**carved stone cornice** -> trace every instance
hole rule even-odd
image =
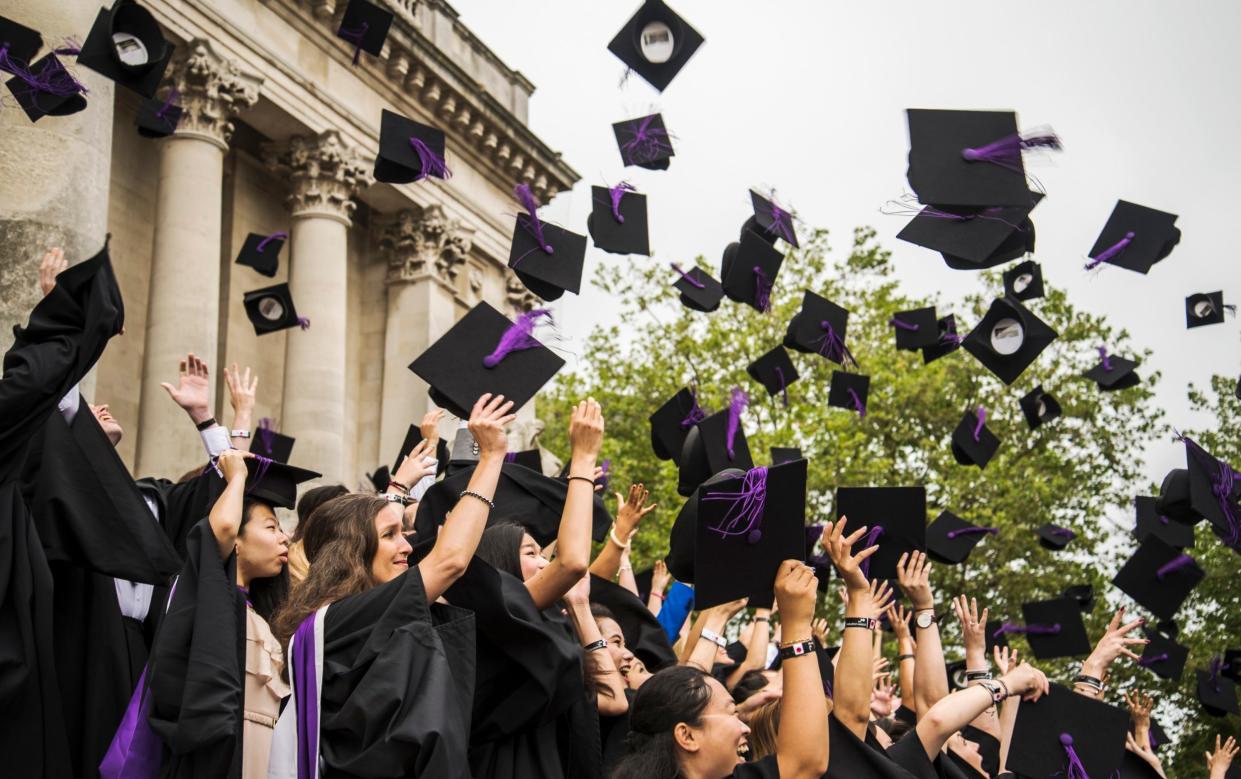
[[[263,78],[255,74],[243,72],[236,62],[222,57],[207,39],[194,39],[178,49],[170,66],[167,83],[178,93],[183,112],[176,135],[197,135],[226,148],[233,131],[232,117],[256,104]]]
[[[385,228],[380,239],[380,247],[388,263],[387,284],[408,283],[433,276],[451,285],[455,282],[473,245],[474,230],[455,219],[447,218],[439,205],[432,204],[423,208],[420,214],[410,210],[400,211],[392,223]]]
[[[316,135],[292,137],[286,142],[266,144],[263,148],[268,167],[291,182],[291,192],[286,201],[293,216],[323,216],[337,219],[349,226],[351,216],[356,206],[352,198],[372,183],[371,165],[362,157],[358,149],[345,144],[336,130],[329,130]]]
[[[519,315],[530,311],[542,305],[542,300],[527,288],[519,278],[510,270],[506,272],[506,296],[509,306]]]

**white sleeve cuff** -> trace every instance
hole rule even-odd
[[[230,439],[226,428],[218,424],[200,432],[201,438],[208,455],[211,459],[217,457],[225,451],[232,448]]]
[[[80,407],[81,401],[79,387],[76,383],[58,403],[58,408],[66,424],[72,424]]]
[[[417,482],[410,490],[410,498],[416,501],[420,501],[425,494],[436,482],[435,467],[437,462],[434,458],[428,457],[424,459],[424,463],[432,467],[432,471]]]

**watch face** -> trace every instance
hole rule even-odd
[[[925,629],[933,623],[933,613],[928,611],[917,614],[916,623],[917,627]]]

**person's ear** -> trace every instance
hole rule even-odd
[[[674,727],[673,734],[675,743],[682,749],[692,753],[700,750],[701,744],[694,731],[687,723],[679,722]]]

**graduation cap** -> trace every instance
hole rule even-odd
[[[291,454],[296,438],[276,432],[270,418],[263,418],[259,422],[252,435],[250,452],[281,463],[288,463],[291,458]]]
[[[391,481],[391,471],[387,465],[381,465],[373,472],[365,474],[370,482],[373,489],[376,493],[382,493],[386,491],[388,486]]]
[[[265,503],[273,507],[294,508],[296,504],[298,484],[318,478],[323,474],[274,460],[254,458],[247,458],[248,475],[246,485],[246,496]]]
[[[805,556],[805,505],[807,464],[804,459],[778,466],[750,468],[740,479],[732,475],[709,480],[698,493],[694,570],[695,606],[700,609],[748,596],[752,606],[767,608],[772,603],[775,574],[785,559],[803,560]]]
[[[44,45],[40,32],[0,15],[0,44],[4,49],[6,58],[0,69],[12,73],[23,65],[31,62]]]
[[[537,214],[538,204],[527,184],[521,183],[515,189],[515,196],[527,210],[516,217],[508,265],[529,290],[548,302],[556,300],[566,291],[576,294],[580,291],[587,237],[540,220]]]
[[[254,328],[257,336],[301,325],[304,329],[309,326],[309,320],[299,317],[293,303],[288,284],[283,283],[244,293],[243,302],[246,313]]]
[[[964,660],[959,660],[945,663],[950,692],[965,689],[968,685],[968,681],[966,677],[966,664]]]
[[[784,406],[788,405],[787,387],[800,378],[796,368],[784,347],[779,344],[747,366],[746,371],[751,378],[763,385],[769,396],[782,395]]]
[[[1032,702],[1026,701],[1018,708],[1005,767],[1022,776],[1035,777],[1070,776],[1075,766],[1078,776],[1106,777],[1113,774],[1122,763],[1129,720],[1128,711],[1079,694],[1061,685],[1052,682],[1049,693]]]
[[[729,408],[709,416],[690,430],[683,444],[679,467],[678,494],[688,496],[701,484],[715,474],[728,468],[737,468],[748,470],[754,467],[741,419],[748,402],[748,396],[737,388],[733,388]]]
[[[1093,585],[1089,584],[1080,584],[1067,586],[1059,597],[1075,600],[1083,613],[1089,613],[1093,612],[1095,604],[1095,598]]]
[[[480,302],[440,338],[410,364],[409,369],[430,385],[430,396],[435,403],[461,419],[468,419],[468,411],[481,395],[488,392],[502,394],[520,410],[564,365],[565,361],[534,338],[533,331],[540,318],[551,316],[546,310],[538,309],[521,315],[515,324],[485,302]]]
[[[400,466],[404,460],[423,439],[420,426],[416,424],[410,424],[399,451],[391,467],[391,472],[395,472]],[[448,445],[445,438],[438,438],[435,454],[436,462],[436,474],[439,475],[444,473],[448,465],[450,457]],[[472,437],[467,428],[466,433]]]
[[[357,66],[362,50],[376,57],[380,55],[394,17],[392,13],[366,0],[349,0],[336,36],[354,45],[355,49],[353,64]]]
[[[938,337],[935,344],[923,348],[922,351],[924,364],[928,364],[940,358],[958,350],[963,339],[958,335],[955,315],[948,315],[937,320]]]
[[[652,672],[676,664],[677,658],[669,643],[667,636],[661,624],[647,607],[646,603],[627,589],[610,580],[590,574],[590,602],[604,606],[609,610],[620,628],[627,648]]]
[[[1239,714],[1236,684],[1231,680],[1222,676],[1222,661],[1217,656],[1212,662],[1209,670],[1196,670],[1197,683],[1196,690],[1198,699],[1207,713],[1214,717],[1222,717],[1228,714]]]
[[[939,326],[934,306],[899,312],[889,320],[889,325],[895,329],[896,349],[901,350],[913,351],[936,345],[939,341]]]
[[[44,116],[65,116],[73,114],[86,108],[85,87],[66,70],[55,54],[49,53],[26,68],[12,66],[9,71],[17,74],[6,81],[6,85],[30,120],[35,123]]]
[[[1015,300],[1006,297],[994,300],[984,318],[962,341],[963,347],[1006,384],[1011,385],[1058,335],[1054,330]]]
[[[1034,251],[1036,234],[1030,213],[1043,197],[1041,193],[1029,192],[1029,202],[1020,206],[964,209],[958,208],[950,209],[927,205],[898,233],[897,238],[941,253],[948,267],[958,270],[981,270],[1005,263]]]
[[[1186,450],[1190,505],[1194,512],[1206,518],[1225,545],[1241,552],[1241,475],[1229,464],[1212,456],[1190,438],[1182,437]]]
[[[1046,391],[1039,385],[1020,399],[1019,404],[1025,418],[1030,429],[1033,430],[1061,416],[1062,409],[1056,398]]]
[[[1235,313],[1235,306],[1224,306],[1222,291],[1207,293],[1198,293],[1188,296],[1185,300],[1187,328],[1194,328],[1206,325],[1223,323],[1225,308],[1231,308]]]
[[[817,353],[838,364],[857,363],[845,344],[849,311],[808,290],[805,289],[801,309],[789,322],[783,344],[788,348],[805,353]]]
[[[659,91],[663,91],[704,41],[703,37],[661,0],[645,0],[642,6],[609,43],[607,49]]]
[[[951,443],[952,452],[957,462],[963,465],[976,465],[983,470],[999,448],[1000,440],[985,426],[986,412],[982,406],[978,406],[976,410],[967,411],[952,434]]]
[[[773,244],[779,238],[796,248],[800,248],[794,227],[792,214],[779,206],[774,199],[774,192],[771,198],[765,197],[750,189],[751,201],[755,215],[746,223],[745,227],[753,230]]]
[[[770,447],[770,456],[773,467],[804,458],[799,447]]]
[[[1159,677],[1176,681],[1180,680],[1188,657],[1189,649],[1179,644],[1173,639],[1153,631],[1146,634],[1150,643],[1145,645],[1141,656],[1137,663],[1140,667],[1146,668]]]
[[[711,312],[717,310],[725,293],[722,285],[701,268],[696,265],[687,272],[682,270],[676,263],[670,263],[671,267],[681,276],[673,285],[680,293],[680,302],[688,308],[703,312]]]
[[[849,528],[869,527],[868,534],[854,545],[855,553],[876,544],[880,548],[863,563],[867,579],[892,579],[896,577],[897,562],[903,553],[926,550],[926,492],[924,487],[838,487],[834,503],[837,520],[847,516]]]
[[[785,256],[754,230],[746,229],[742,233],[740,242],[731,244],[725,250],[721,270],[721,280],[725,294],[733,301],[746,304],[761,312],[769,311],[771,304],[771,293]]]
[[[612,126],[624,165],[635,166],[651,170],[666,170],[670,164],[670,159],[674,154],[670,135],[666,128],[661,114],[657,113],[634,119],[616,123]]]
[[[184,112],[183,107],[175,103],[181,96],[175,89],[171,89],[166,99],[148,98],[141,101],[135,121],[139,135],[149,138],[163,138],[171,135],[176,131]]]
[[[650,417],[652,450],[660,460],[670,460],[679,465],[684,443],[692,428],[707,418],[706,412],[698,405],[695,392],[688,388],[683,388],[663,404]]]
[[[539,449],[526,450],[506,453],[505,458],[505,462],[521,466],[542,473],[542,457]]]
[[[949,511],[945,510],[926,528],[926,547],[928,555],[935,561],[951,565],[959,564],[965,561],[976,545],[988,534],[999,534],[999,529],[994,527],[980,527],[967,522]]]
[[[1003,628],[1004,620],[998,619],[988,620],[985,626],[985,651],[990,657],[994,647],[999,647],[1004,648],[1008,647],[1007,634],[999,629]]]
[[[829,389],[828,406],[845,408],[858,413],[860,417],[865,417],[867,413],[868,392],[870,381],[870,376],[837,370],[833,370]]]
[[[1188,469],[1171,469],[1161,482],[1160,493],[1156,500],[1155,508],[1159,514],[1177,522],[1192,526],[1205,518],[1194,510],[1191,501],[1191,489]]]
[[[1033,655],[1039,659],[1052,659],[1061,657],[1085,655],[1092,650],[1082,619],[1080,603],[1074,598],[1062,598],[1022,603],[1024,626],[1005,622],[999,629],[1000,634],[1025,633]]]
[[[1029,204],[1029,193],[1022,158],[1023,150],[1034,147],[1059,149],[1059,139],[1049,133],[1023,138],[1018,131],[1016,113],[1009,111],[978,111],[907,109],[910,144],[907,178],[920,202],[939,206],[974,207],[1019,206]]]
[[[283,231],[279,231],[268,235],[264,235],[256,233],[249,233],[235,261],[236,264],[243,265],[250,267],[262,275],[273,278],[276,274],[279,266],[279,254],[289,235]]]
[[[90,68],[118,84],[136,92],[145,98],[153,98],[176,47],[165,39],[156,20],[151,12],[133,0],[116,0],[110,9],[101,9],[76,58],[78,64]]]
[[[1195,541],[1193,526],[1174,521],[1158,512],[1157,505],[1157,497],[1139,496],[1135,498],[1136,522],[1133,532],[1134,537],[1141,543],[1153,535],[1174,548],[1182,549],[1193,546]]]
[[[1006,296],[1025,301],[1043,297],[1045,293],[1041,268],[1039,264],[1031,260],[1026,260],[1003,272],[1003,280]]]
[[[1155,263],[1167,257],[1179,241],[1181,236],[1180,230],[1174,226],[1178,216],[1125,201],[1120,199],[1089,253],[1090,259],[1085,268],[1089,270],[1105,263],[1146,274]]]
[[[1076,535],[1072,530],[1049,523],[1043,525],[1036,531],[1039,538],[1040,545],[1044,548],[1053,551],[1062,551]]]
[[[1112,583],[1139,604],[1160,618],[1171,619],[1188,596],[1206,574],[1190,556],[1152,536],[1143,541],[1136,551],[1114,576]]]
[[[1100,391],[1114,391],[1134,387],[1141,383],[1140,376],[1134,371],[1139,362],[1121,357],[1109,356],[1105,347],[1099,347],[1100,363],[1086,373],[1084,377],[1092,381],[1096,382]]]
[[[381,115],[379,147],[374,166],[374,176],[377,181],[391,183],[411,183],[431,177],[447,179],[452,175],[445,162],[446,144],[444,132],[438,128],[420,123],[384,108]],[[362,0],[353,0],[351,7]]]
[[[622,182],[616,186],[608,188],[592,186],[592,210],[587,219],[587,229],[595,246],[609,253],[650,255],[646,196],[636,192],[628,182]]]
[[[708,487],[704,484],[694,490],[680,509],[669,533],[669,550],[665,558],[665,563],[669,572],[676,581],[692,585],[696,579],[695,562],[695,553],[697,533],[698,502],[700,493]],[[731,468],[714,475],[712,479],[722,480],[726,478],[743,479],[747,471]]]

